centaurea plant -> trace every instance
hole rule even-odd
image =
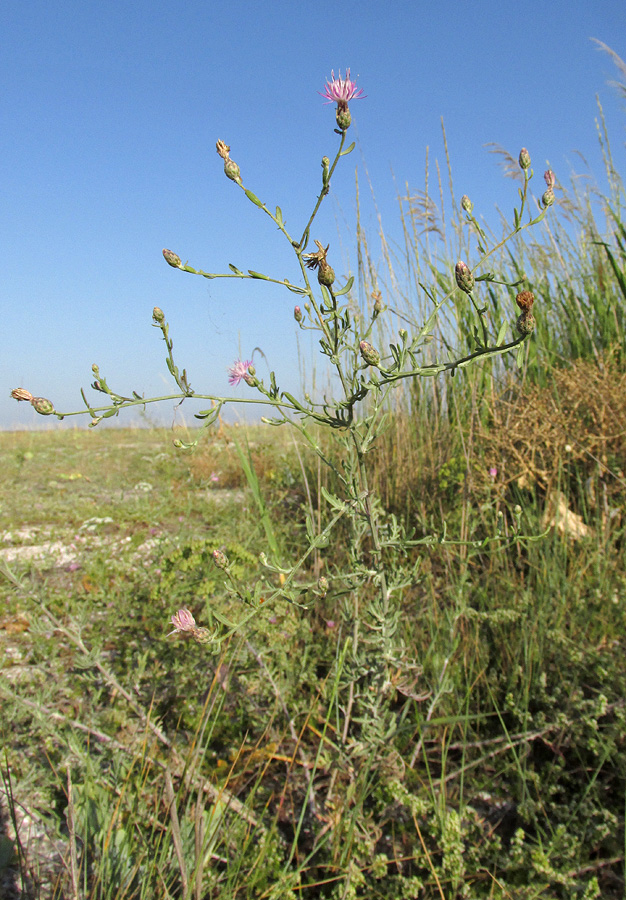
[[[484,266],[492,255],[509,239],[541,221],[554,201],[554,173],[545,173],[547,189],[535,214],[528,214],[528,187],[532,174],[529,152],[523,148],[518,159],[525,180],[509,232],[489,249],[487,237],[473,213],[473,202],[464,194],[461,203],[466,223],[477,238],[478,256],[471,268],[462,260],[457,263],[445,290],[439,283],[425,289],[432,303],[430,315],[411,333],[403,328],[388,348],[374,346],[374,323],[387,309],[378,292],[371,313],[356,314],[346,300],[353,292],[353,276],[340,285],[329,261],[330,245],[311,233],[339,163],[354,149],[354,143],[346,144],[351,121],[349,102],[365,97],[346,70],[345,77],[332,75],[321,94],[328,103],[335,103],[338,142],[333,159],[323,156],[319,195],[301,232],[293,234],[287,229],[280,206],[270,209],[245,183],[245,176],[222,139],[215,144],[227,177],[269,218],[292,248],[299,265],[301,284],[229,264],[229,272],[208,272],[190,265],[169,249],[162,252],[167,263],[180,271],[210,279],[229,278],[276,283],[299,299],[292,315],[300,328],[317,331],[320,351],[337,378],[338,395],[321,401],[281,390],[272,371],[267,384],[257,373],[251,360],[239,360],[227,371],[231,386],[244,381],[253,395],[240,400],[196,392],[174,362],[173,345],[163,310],[155,306],[152,316],[154,326],[160,330],[167,349],[167,367],[179,390],[170,396],[147,398],[134,391],[130,397],[113,390],[95,365],[93,389],[107,398],[103,406],[92,404],[82,395],[93,426],[125,409],[165,400],[203,399],[212,405],[196,414],[207,429],[215,425],[225,404],[263,404],[271,413],[261,421],[275,427],[287,425],[297,430],[335,475],[336,494],[321,488],[328,515],[321,525],[307,516],[306,540],[297,559],[290,563],[261,553],[267,577],[253,586],[236,579],[224,552],[215,550],[213,563],[223,571],[228,592],[242,602],[239,620],[230,621],[216,609],[210,611],[209,628],[199,627],[186,607],[173,615],[174,634],[187,634],[213,648],[264,610],[284,601],[307,610],[321,597],[335,597],[351,627],[353,671],[349,676],[349,699],[344,708],[343,737],[347,735],[358,705],[361,730],[373,744],[388,739],[391,719],[382,715],[393,669],[419,666],[410,659],[399,632],[402,593],[417,580],[419,564],[414,555],[418,545],[448,542],[444,536],[413,537],[393,515],[388,515],[370,487],[365,461],[379,436],[391,393],[401,382],[448,373],[515,350],[520,362],[535,325],[532,292],[522,289],[516,299],[521,312],[508,339],[509,323],[503,322],[496,335],[492,334],[479,295],[483,283],[506,285]],[[475,314],[471,351],[455,358],[440,359],[432,352],[431,336],[441,311],[459,289],[469,299]],[[348,521],[350,532],[346,570],[316,579],[312,574],[314,556],[325,551],[340,520]],[[12,392],[15,399],[30,402],[42,415],[79,415],[57,411],[51,402],[18,388]],[[326,428],[336,437],[334,459],[319,443],[310,424]],[[368,635],[363,635],[358,625],[365,612]],[[176,441],[178,448],[191,448],[193,444]]]

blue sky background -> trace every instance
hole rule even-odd
[[[445,166],[440,120],[445,121],[457,197],[466,192],[497,222],[496,204],[510,210],[515,191],[484,144],[498,142],[516,155],[523,144],[529,148],[538,177],[548,162],[564,182],[573,170],[585,171],[578,150],[602,185],[602,163],[595,130],[597,92],[604,107],[617,166],[624,174],[626,110],[608,81],[616,75],[612,61],[589,40],[596,37],[626,58],[626,4],[624,0],[495,2],[345,1],[337,4],[176,2],[7,2],[0,42],[0,133],[2,176],[0,303],[3,335],[0,345],[0,428],[56,426],[8,396],[17,385],[49,398],[64,412],[81,408],[79,388],[89,386],[94,361],[115,389],[150,394],[172,393],[159,332],[151,327],[152,306],[161,305],[169,321],[178,365],[186,367],[195,390],[246,396],[245,384],[230,392],[225,368],[260,345],[285,388],[300,382],[293,294],[267,284],[203,279],[169,269],[160,252],[166,246],[200,269],[225,272],[229,263],[297,280],[295,258],[281,235],[225,176],[214,146],[218,137],[230,144],[245,181],[269,206],[279,204],[294,234],[302,230],[319,192],[321,156],[335,154],[334,111],[318,95],[331,71],[350,67],[368,98],[351,104],[357,149],[335,173],[331,195],[314,234],[354,260],[355,165],[366,192],[366,164],[386,230],[393,234],[398,222],[395,182],[422,189],[426,149]],[[370,203],[363,216],[375,244],[376,216]],[[192,422],[193,406],[184,405],[183,418]],[[89,418],[65,420],[87,427]]]

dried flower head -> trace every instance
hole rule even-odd
[[[516,302],[519,308],[524,312],[530,311],[534,303],[535,298],[533,293],[529,290],[525,290],[517,294],[516,298]]]
[[[334,271],[326,261],[326,257],[329,249],[329,244],[325,249],[320,242],[316,240],[315,243],[318,248],[318,253],[304,254],[302,258],[306,260],[307,267],[314,270],[318,269],[318,282],[326,286],[330,286],[334,283],[335,277]]]
[[[21,388],[11,390],[11,397],[18,401],[27,401],[31,402],[34,398],[32,394],[28,391]]]
[[[229,379],[229,383],[232,387],[238,385],[246,376],[250,367],[253,365],[251,360],[244,361],[236,360],[233,365],[234,366],[228,368]]]

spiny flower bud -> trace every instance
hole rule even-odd
[[[526,170],[530,168],[531,163],[531,159],[528,151],[524,146],[520,152],[518,161],[520,166],[522,170]]]
[[[36,397],[32,397],[31,404],[36,412],[42,415],[50,415],[54,413],[54,406],[52,402],[46,398]]]
[[[530,335],[535,330],[536,322],[532,312],[523,312],[518,318],[516,324],[517,331],[524,336]]]
[[[519,308],[524,312],[530,312],[534,303],[535,298],[533,293],[529,290],[525,290],[517,294],[516,298],[516,302]]]
[[[548,189],[554,189],[556,182],[556,178],[554,172],[548,168],[544,174],[544,179],[546,183]]]
[[[163,312],[161,308],[155,306],[153,310],[152,317],[155,322],[160,325],[165,321],[165,317]]]
[[[173,252],[167,249],[163,249],[162,253],[167,263],[171,266],[177,268],[182,268],[182,262],[179,256]]]
[[[459,288],[466,293],[471,293],[474,288],[475,280],[473,275],[466,263],[462,261],[458,261],[455,267],[455,276],[456,282]]]
[[[553,190],[550,188],[546,190],[542,196],[542,203],[544,208],[547,208],[554,204],[555,200],[555,195]]]
[[[361,356],[367,365],[378,367],[380,363],[380,356],[377,350],[372,345],[369,341],[362,340],[359,345]]]
[[[213,561],[217,568],[222,569],[226,569],[229,565],[229,561],[226,555],[223,551],[217,549],[213,551]]]
[[[473,210],[473,204],[468,196],[469,195],[463,195],[461,199],[461,208],[470,215]]]
[[[306,254],[302,258],[306,260],[307,267],[318,270],[317,277],[320,284],[330,287],[334,283],[335,277],[335,273],[331,266],[327,263],[326,258],[329,249],[329,245],[324,249],[321,243],[316,240],[315,243],[318,248],[318,253]]]
[[[14,399],[18,401],[27,401],[31,402],[34,398],[32,394],[26,389],[19,388],[17,389],[13,389],[10,396]]]

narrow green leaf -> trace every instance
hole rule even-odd
[[[252,270],[248,270],[248,274],[253,278],[265,280],[270,280],[270,277],[265,275],[261,273],[256,272]]]
[[[346,149],[341,152],[340,156],[344,156],[349,154],[350,153],[351,153],[355,146],[355,142],[352,142]]]
[[[283,225],[284,223],[282,212],[279,206],[277,206],[276,209],[276,215],[275,217],[279,225]]]
[[[504,342],[504,338],[508,327],[508,323],[506,321],[502,323],[499,331],[496,343],[497,346],[501,346]]]
[[[259,207],[263,207],[264,203],[251,191],[246,188],[245,193],[249,200],[257,206]]]
[[[354,276],[350,276],[345,286],[341,289],[335,292],[335,296],[341,296],[345,294],[350,291],[354,282]]]
[[[334,508],[338,510],[344,510],[345,504],[342,500],[333,495],[328,492],[324,486],[321,486],[321,492],[325,500]]]
[[[229,267],[231,271],[235,274],[239,276],[244,277],[244,273],[240,270],[234,265],[229,263]]]
[[[522,368],[524,360],[524,352],[525,344],[523,341],[519,346],[518,350],[516,363],[518,368]]]

